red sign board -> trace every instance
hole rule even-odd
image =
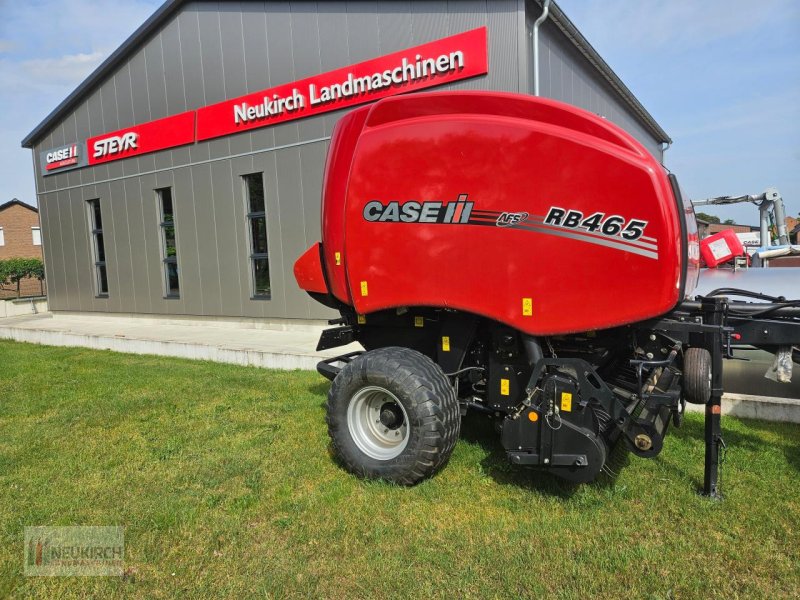
[[[319,114],[377,100],[389,96],[427,88],[488,73],[487,27],[476,29],[325,73],[198,109],[197,114],[197,141],[204,140]]]
[[[186,144],[193,143],[195,139],[195,110],[183,113],[93,137],[87,140],[87,148],[88,164],[93,165],[144,154]]]

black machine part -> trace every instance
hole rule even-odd
[[[556,373],[544,377],[541,388],[534,395],[532,404],[519,411],[505,417],[502,424],[501,441],[512,463],[545,468],[565,479],[578,483],[591,481],[597,476],[605,463],[607,454],[606,444],[599,435],[599,422],[592,408],[580,401],[578,382],[568,375]]]

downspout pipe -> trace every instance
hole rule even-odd
[[[542,13],[534,23],[533,28],[533,38],[534,82],[534,96],[540,96],[539,73],[539,52],[538,33],[540,25],[547,19],[549,12],[550,4],[550,0],[544,0],[543,9]]]

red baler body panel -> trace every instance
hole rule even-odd
[[[661,315],[673,308],[680,298],[684,257],[680,210],[663,167],[630,135],[599,117],[556,101],[509,94],[461,92],[394,97],[344,116],[334,134],[324,182],[323,211],[323,255],[332,294],[362,314],[402,306],[445,307],[482,315],[534,335],[561,334],[617,326]]]

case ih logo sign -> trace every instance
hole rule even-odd
[[[427,88],[488,73],[487,42],[487,28],[483,27],[326,73],[199,109],[197,121],[197,137],[198,141],[319,114],[377,100],[389,96]]]
[[[87,140],[87,149],[89,156],[89,165],[93,165],[170,148],[194,142],[194,131],[195,115],[194,110],[180,114],[94,137]]]
[[[47,150],[40,153],[40,165],[42,174],[47,175],[86,166],[85,152],[82,151],[80,144],[75,143]]]
[[[78,160],[78,144],[71,144],[71,145],[55,150],[48,152],[45,157],[46,167],[47,171],[77,164]]]
[[[488,73],[487,27],[476,29],[332,71],[191,111],[93,137],[87,140],[85,153],[78,143],[41,153],[42,173],[46,175],[59,170],[99,164],[192,143],[367,103],[389,96],[428,88]]]

